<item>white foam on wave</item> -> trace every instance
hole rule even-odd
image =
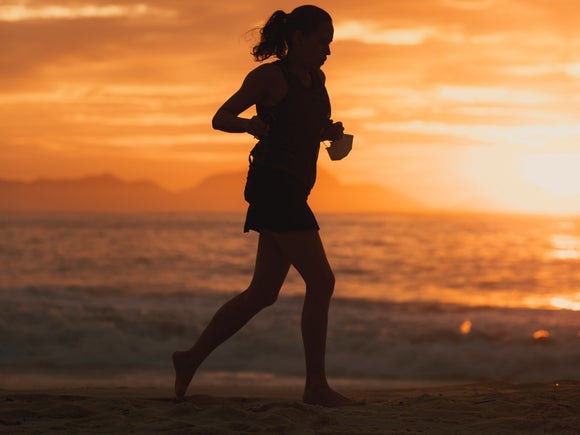
[[[466,307],[453,305],[393,303],[336,298],[332,304],[329,328],[327,362],[329,375],[342,379],[368,379],[461,382],[489,380],[540,381],[566,378],[579,379],[580,340],[576,313],[570,311]],[[95,289],[35,288],[0,294],[0,339],[4,349],[0,356],[0,367],[7,373],[35,374],[47,371],[54,375],[83,377],[95,372],[104,378],[124,376],[133,372],[150,372],[162,377],[167,375],[169,356],[174,350],[188,348],[205,326],[215,311],[231,295],[219,294],[193,295],[138,295],[105,293],[102,298],[86,296],[99,294]],[[235,336],[214,352],[202,367],[201,372],[216,373],[258,373],[262,376],[301,378],[304,373],[303,353],[300,332],[301,297],[280,297],[274,306],[262,312]],[[466,319],[472,323],[468,333],[461,329]],[[549,332],[538,338],[533,335],[539,330]]]

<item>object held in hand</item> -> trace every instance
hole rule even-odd
[[[354,136],[349,134],[344,134],[342,138],[338,140],[331,141],[331,145],[325,149],[327,150],[331,160],[340,160],[348,155],[352,148],[353,140]]]

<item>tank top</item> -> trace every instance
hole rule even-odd
[[[269,133],[267,137],[260,139],[251,152],[251,160],[253,164],[262,165],[289,173],[302,183],[308,191],[312,188],[316,179],[316,165],[319,153],[322,132],[329,124],[331,110],[329,98],[324,84],[319,74],[313,73],[310,87],[305,87],[296,76],[290,73],[286,60],[279,60],[274,63],[282,70],[287,81],[288,91],[285,97],[277,104],[273,106],[265,106],[257,103],[257,114],[269,127]]]

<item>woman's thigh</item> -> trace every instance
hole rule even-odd
[[[248,292],[258,293],[275,298],[279,292],[290,268],[291,264],[279,245],[269,233],[261,233],[259,237],[254,273]]]
[[[326,255],[318,230],[302,230],[300,231],[276,232],[263,232],[263,234],[274,240],[282,253],[286,258],[288,263],[294,266],[303,278],[308,286],[317,284],[334,285],[334,276]]]

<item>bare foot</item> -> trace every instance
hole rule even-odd
[[[362,405],[366,402],[359,400],[359,401],[348,398],[336,392],[329,387],[315,390],[313,389],[306,390],[303,396],[303,402],[307,404],[324,406],[327,407],[335,407],[359,405]]]
[[[186,352],[178,351],[173,353],[172,358],[175,371],[175,383],[174,385],[176,397],[180,400],[184,398],[185,393],[195,373],[197,367],[192,363],[188,357]]]

